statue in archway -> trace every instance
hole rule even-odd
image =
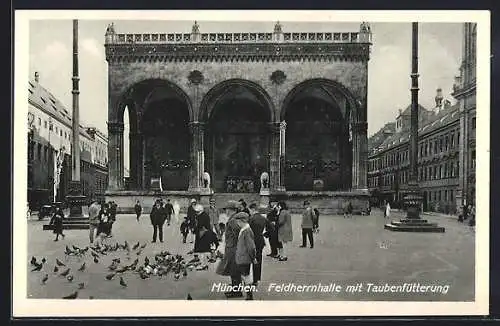
[[[210,189],[210,181],[211,183],[210,175],[209,173],[205,171],[203,174],[203,184],[204,188],[209,189]]]
[[[261,185],[261,190],[268,189],[269,187],[269,174],[267,172],[263,172],[260,177]]]

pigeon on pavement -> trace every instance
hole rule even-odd
[[[76,291],[71,294],[61,298],[65,299],[76,299],[78,295],[78,291]]]

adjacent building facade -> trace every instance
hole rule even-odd
[[[29,81],[28,90],[29,94],[28,101],[29,108],[28,113],[28,202],[31,208],[36,208],[44,204],[54,201],[63,201],[68,191],[69,183],[71,179],[71,117],[64,105],[39,83],[39,76],[36,72],[34,79]],[[107,185],[107,136],[95,128],[80,126],[81,180],[85,195],[90,197],[103,196]]]
[[[441,89],[437,90],[434,108],[430,110],[420,107],[419,113],[418,146],[418,178],[423,197],[423,209],[448,213],[454,213],[463,205],[475,204],[475,117],[476,111],[475,86],[476,24],[466,23],[464,29],[463,59],[459,76],[455,78],[454,91],[452,95],[458,101],[453,105],[443,97]],[[410,123],[409,119],[410,111],[409,107],[398,115],[395,122],[387,124],[369,139],[368,185],[375,201],[388,200],[394,206],[399,207],[406,192],[409,175],[409,156],[408,152]]]

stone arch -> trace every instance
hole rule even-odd
[[[132,123],[136,124],[138,119],[138,112],[137,107],[146,104],[152,93],[159,89],[163,88],[167,89],[184,101],[188,109],[190,120],[193,120],[194,115],[193,110],[192,102],[184,90],[175,83],[166,79],[156,78],[151,78],[149,79],[145,79],[135,83],[127,88],[121,95],[115,108],[116,111],[114,115],[117,121],[123,121],[123,117],[125,106],[132,104],[134,104],[129,106],[131,128],[132,130]],[[132,122],[132,118],[134,118],[134,122]],[[133,107],[131,111],[131,107]]]
[[[282,103],[279,114],[280,120],[281,121],[285,120],[286,110],[297,95],[308,88],[314,87],[318,87],[330,95],[334,99],[336,99],[338,94],[342,95],[347,101],[349,109],[354,112],[346,112],[345,114],[351,113],[351,122],[362,121],[360,106],[359,102],[348,88],[339,82],[330,79],[320,78],[315,78],[303,81],[294,86],[285,97]],[[336,92],[333,92],[329,89],[332,89]]]
[[[269,110],[269,122],[274,121],[275,112],[275,108],[271,98],[266,90],[260,85],[252,81],[244,79],[235,78],[233,79],[229,79],[219,83],[210,89],[204,96],[201,102],[198,117],[199,121],[207,122],[212,114],[215,107],[218,101],[232,89],[232,87],[237,86],[242,87],[250,91],[260,102],[263,106]]]

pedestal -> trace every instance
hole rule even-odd
[[[71,181],[69,194],[66,196],[66,200],[70,208],[70,213],[69,218],[76,218],[83,216],[82,210],[82,206],[86,204],[86,196],[82,195],[82,191],[80,181]]]
[[[410,232],[421,232],[444,233],[446,228],[440,226],[436,223],[430,223],[426,220],[422,220],[420,217],[420,212],[422,201],[422,197],[419,188],[418,183],[414,182],[410,182],[408,185],[410,190],[404,199],[404,204],[406,209],[407,217],[398,221],[393,221],[389,224],[385,224],[384,228],[391,231]]]
[[[260,190],[260,205],[262,206],[269,207],[270,201],[270,191],[268,188],[264,188]]]

